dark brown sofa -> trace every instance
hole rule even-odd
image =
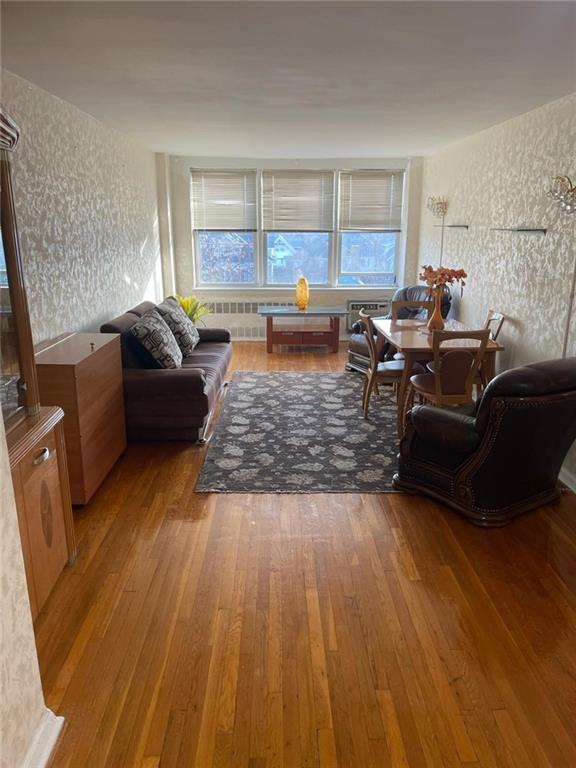
[[[229,331],[224,329],[198,328],[200,339],[191,356],[184,358],[181,369],[164,369],[153,367],[154,363],[129,332],[133,324],[147,311],[156,306],[151,302],[143,302],[122,315],[102,325],[100,331],[104,333],[121,333],[125,408],[128,439],[132,441],[163,440],[180,440],[203,441],[217,401],[224,384],[232,349]]]
[[[455,409],[416,405],[408,415],[406,432],[401,442],[398,471],[394,478],[395,488],[421,492],[443,501],[462,513],[471,521],[482,526],[498,526],[506,523],[518,514],[554,500],[559,496],[558,477],[562,463],[576,436],[576,357],[536,363],[508,370],[493,379],[487,387],[473,413],[467,414]]]

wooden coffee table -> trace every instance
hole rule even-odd
[[[303,346],[312,346],[325,345],[331,347],[334,354],[338,352],[340,325],[340,317],[346,316],[348,311],[344,308],[322,307],[310,307],[306,310],[299,310],[293,306],[261,306],[258,311],[259,316],[267,317],[267,329],[266,336],[268,353],[272,353],[274,344],[279,344]],[[319,318],[329,321],[324,323],[312,324],[305,323],[299,324],[280,324],[274,325],[274,318],[297,318],[304,317]]]

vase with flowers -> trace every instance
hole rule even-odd
[[[434,297],[434,308],[433,313],[428,322],[427,327],[430,332],[434,330],[442,330],[444,327],[444,322],[441,311],[441,306],[442,294],[446,285],[451,285],[459,281],[462,292],[465,285],[465,280],[468,276],[466,272],[462,269],[451,269],[443,267],[439,267],[435,268],[430,265],[423,265],[419,278],[428,286],[430,295]]]

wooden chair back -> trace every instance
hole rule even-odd
[[[487,315],[484,326],[485,329],[489,329],[491,334],[491,339],[495,341],[499,334],[502,326],[505,319],[504,315],[489,308]]]
[[[359,312],[359,319],[362,325],[363,332],[366,338],[369,351],[370,363],[370,371],[375,371],[378,366],[378,353],[374,336],[374,329],[371,316],[362,308]]]
[[[398,320],[398,314],[400,309],[426,309],[428,318],[432,316],[434,308],[434,301],[432,298],[428,300],[408,301],[400,300],[392,301],[391,310],[391,320]]]
[[[490,338],[490,329],[486,328],[478,331],[433,331],[432,338],[432,348],[434,360],[435,393],[437,405],[456,405],[472,402],[472,393],[475,380],[483,360],[488,342]],[[477,345],[472,349],[453,349],[446,351],[442,351],[441,347],[443,343],[458,341],[476,341]]]

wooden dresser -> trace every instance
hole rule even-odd
[[[66,563],[73,563],[76,556],[76,546],[67,472],[63,425],[64,412],[59,408],[41,408],[37,416],[27,418],[8,434],[7,440],[18,518],[32,617],[36,618],[49,595]]]
[[[88,502],[126,447],[120,338],[119,334],[77,333],[64,338],[36,354],[37,375],[42,405],[59,405],[65,411],[64,426],[72,503],[82,505]]]

